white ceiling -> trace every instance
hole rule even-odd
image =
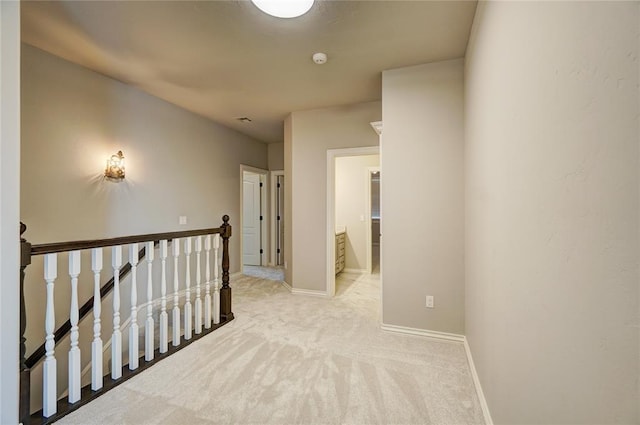
[[[339,1],[317,0],[310,12],[300,18],[280,19],[265,15],[248,1],[106,1],[22,2],[22,41],[78,64],[137,87],[151,94],[265,142],[278,142],[283,140],[283,119],[292,111],[348,104],[381,99],[381,70],[462,57],[465,51],[476,6],[476,1]],[[317,51],[326,52],[330,60],[324,65],[315,65],[310,56]],[[251,123],[238,122],[236,118],[246,116],[252,119]]]

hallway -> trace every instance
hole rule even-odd
[[[235,321],[130,380],[121,386],[61,420],[60,424],[129,424],[152,423],[183,424],[190,423],[259,424],[336,424],[340,423],[379,424],[393,423],[480,424],[483,420],[462,344],[380,331],[380,285],[377,275],[341,273],[339,291],[334,299],[291,295],[279,282],[244,276],[233,280]]]

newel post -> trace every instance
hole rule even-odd
[[[25,273],[26,268],[31,262],[31,244],[25,240],[22,236],[26,230],[26,225],[20,222],[20,246],[21,250],[20,271],[20,398],[19,415],[20,421],[24,424],[29,423],[30,411],[30,369],[26,365],[26,315],[24,291]]]
[[[229,218],[228,214],[222,217],[223,221],[221,236],[223,243],[222,268],[222,287],[220,291],[220,316],[226,321],[232,320],[234,317],[232,311],[232,305],[231,288],[229,285],[229,239],[232,234],[232,226],[228,224]]]

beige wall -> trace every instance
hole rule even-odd
[[[393,325],[460,334],[464,332],[464,269],[463,106],[463,60],[449,61],[385,71],[383,75],[383,129],[381,147],[382,176],[381,181],[382,214],[381,239],[383,282],[383,323]],[[435,296],[435,309],[425,307],[425,295]]]
[[[339,157],[335,159],[335,226],[346,226],[345,269],[366,270],[367,266],[367,223],[366,218],[370,213],[370,204],[367,205],[368,177],[368,168],[380,166],[379,155],[364,155],[360,156]],[[365,217],[365,221],[361,221],[361,217]]]
[[[370,126],[370,122],[381,120],[380,102],[369,102],[360,104],[291,113],[289,124],[285,120],[285,167],[286,203],[291,201],[291,209],[285,217],[285,228],[290,230],[291,242],[286,249],[289,267],[294,267],[292,271],[288,271],[287,282],[295,288],[325,292],[326,288],[327,276],[326,228],[327,224],[327,150],[341,148],[375,146],[379,143],[377,135]],[[291,133],[287,136],[288,125]]]
[[[284,143],[272,143],[267,145],[268,153],[268,170],[284,170]]]
[[[222,214],[229,214],[236,228],[231,243],[231,270],[238,271],[240,262],[239,235],[239,213],[240,163],[265,168],[268,162],[266,145],[116,81],[105,77],[29,46],[22,45],[22,134],[21,217],[29,227],[26,235],[31,242],[38,243],[202,228],[220,226]],[[27,291],[26,298],[29,320],[27,324],[28,354],[43,341],[45,291],[42,285],[42,258],[37,256],[27,270],[27,287],[40,289]],[[104,181],[102,175],[107,157],[120,149],[124,151],[126,163],[126,179],[119,183]],[[56,311],[68,312],[56,315],[57,326],[68,318],[69,285],[56,285]],[[122,319],[128,318],[128,279],[122,282]],[[80,281],[91,281],[90,257],[84,253]],[[103,283],[112,275],[110,249],[104,251]],[[58,278],[63,281],[67,271],[67,255],[60,255],[58,261]],[[79,285],[80,304],[91,296],[92,285]],[[103,317],[111,317],[111,305],[108,296],[103,303]],[[85,320],[81,325],[82,335],[90,335],[91,320]],[[66,373],[66,362],[62,362],[58,370],[60,383]],[[38,405],[41,393],[36,383],[32,399]],[[111,320],[103,322],[103,335],[110,335]],[[146,292],[138,284],[138,301],[146,300]],[[139,267],[139,282],[145,281],[146,267]],[[87,353],[90,338],[82,337],[80,342]],[[189,217],[185,227],[178,224],[180,214]],[[154,288],[155,298],[159,297],[159,288]],[[124,264],[129,260],[125,250]],[[67,385],[59,385],[60,393]]]
[[[19,279],[17,266],[20,262],[19,237],[19,222],[20,126],[20,42],[20,2],[0,2],[0,283],[0,326],[2,345],[0,352],[0,424],[18,423],[18,406],[19,316],[19,287],[16,283]]]
[[[163,101],[132,87],[88,70],[29,46],[23,45],[22,72],[22,151],[21,198],[22,218],[29,227],[27,235],[30,241],[36,243],[213,227],[220,226],[222,214],[230,214],[232,224],[239,225],[239,167],[241,163],[261,168],[267,168],[267,146],[248,137]],[[104,181],[102,175],[107,157],[121,149],[124,153],[126,162],[126,179],[119,183]],[[231,270],[238,271],[240,262],[237,227],[231,243]],[[187,216],[189,224],[180,226],[177,219],[181,215]]]
[[[639,218],[638,45],[639,12],[637,2],[490,2],[479,5],[467,57],[465,85],[466,145],[466,328],[471,350],[494,421],[498,424],[593,424],[638,423],[638,298]]]

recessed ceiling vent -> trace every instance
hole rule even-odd
[[[239,117],[235,119],[237,120],[244,123],[249,123],[253,121],[250,118],[246,117]]]

